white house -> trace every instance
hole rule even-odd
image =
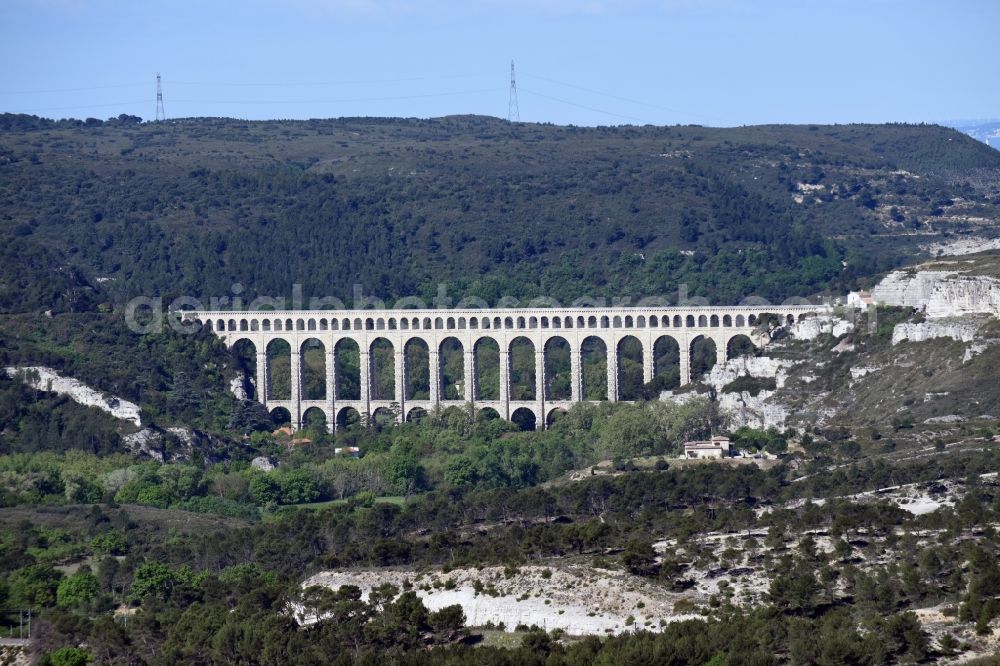
[[[864,308],[876,304],[876,302],[869,291],[858,291],[856,292],[849,292],[847,299],[847,305],[850,307]]]
[[[718,458],[731,457],[733,452],[732,444],[727,437],[719,436],[714,436],[710,440],[704,441],[693,441],[684,443],[684,457],[693,459]]]

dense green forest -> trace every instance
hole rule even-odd
[[[258,295],[292,297],[292,284],[302,284],[304,298],[330,296],[351,304],[355,284],[369,297],[434,296],[439,282],[448,285],[453,299],[547,296],[566,302],[580,296],[631,298],[662,295],[676,301],[678,285],[716,302],[734,302],[751,294],[777,299],[835,289],[896,264],[924,235],[964,232],[974,219],[996,221],[989,195],[995,187],[1000,154],[961,133],[935,126],[899,125],[585,128],[509,123],[482,117],[245,122],[217,118],[139,124],[129,117],[106,122],[54,121],[8,114],[0,117],[0,247],[0,308],[5,311],[86,309],[102,301],[112,305],[137,295],[232,297],[235,283],[245,303]]]

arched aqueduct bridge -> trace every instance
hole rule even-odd
[[[355,419],[410,420],[438,406],[471,404],[528,428],[550,424],[554,416],[579,400],[626,400],[625,385],[636,386],[640,365],[642,385],[663,374],[683,386],[692,380],[692,360],[714,355],[719,362],[730,356],[734,341],[761,343],[761,322],[788,324],[830,307],[819,305],[765,305],[722,307],[480,309],[460,310],[408,310],[185,311],[181,318],[209,328],[231,348],[238,347],[256,361],[255,398],[273,413],[283,409],[294,429],[320,415],[332,430]],[[554,378],[552,368],[558,355],[569,356],[568,371]]]

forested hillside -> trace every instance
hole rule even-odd
[[[485,297],[549,295],[564,302],[584,294],[620,297],[676,294],[677,284],[720,303],[755,294],[774,299],[835,289],[901,262],[916,244],[938,235],[992,227],[1000,218],[995,209],[1000,153],[957,132],[936,126],[899,125],[585,128],[510,123],[484,117],[246,122],[226,119],[189,119],[149,124],[127,115],[111,121],[54,121],[8,114],[0,117],[0,311],[85,310],[140,294],[224,296],[239,282],[246,300],[259,294],[290,296],[292,283],[302,283],[305,295],[349,298],[354,283],[378,298],[431,294],[442,281],[461,294]]]

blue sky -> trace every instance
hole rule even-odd
[[[25,112],[51,117],[109,117],[124,112],[150,118],[154,115],[154,76],[161,71],[167,117],[225,116],[255,119],[354,116],[437,116],[465,113],[507,116],[510,59],[516,60],[521,120],[584,125],[633,123],[731,125],[788,122],[798,123],[932,121],[1000,116],[1000,2],[993,0],[764,0],[756,2],[733,0],[250,0],[225,2],[177,0],[3,0],[0,11],[0,111]]]

